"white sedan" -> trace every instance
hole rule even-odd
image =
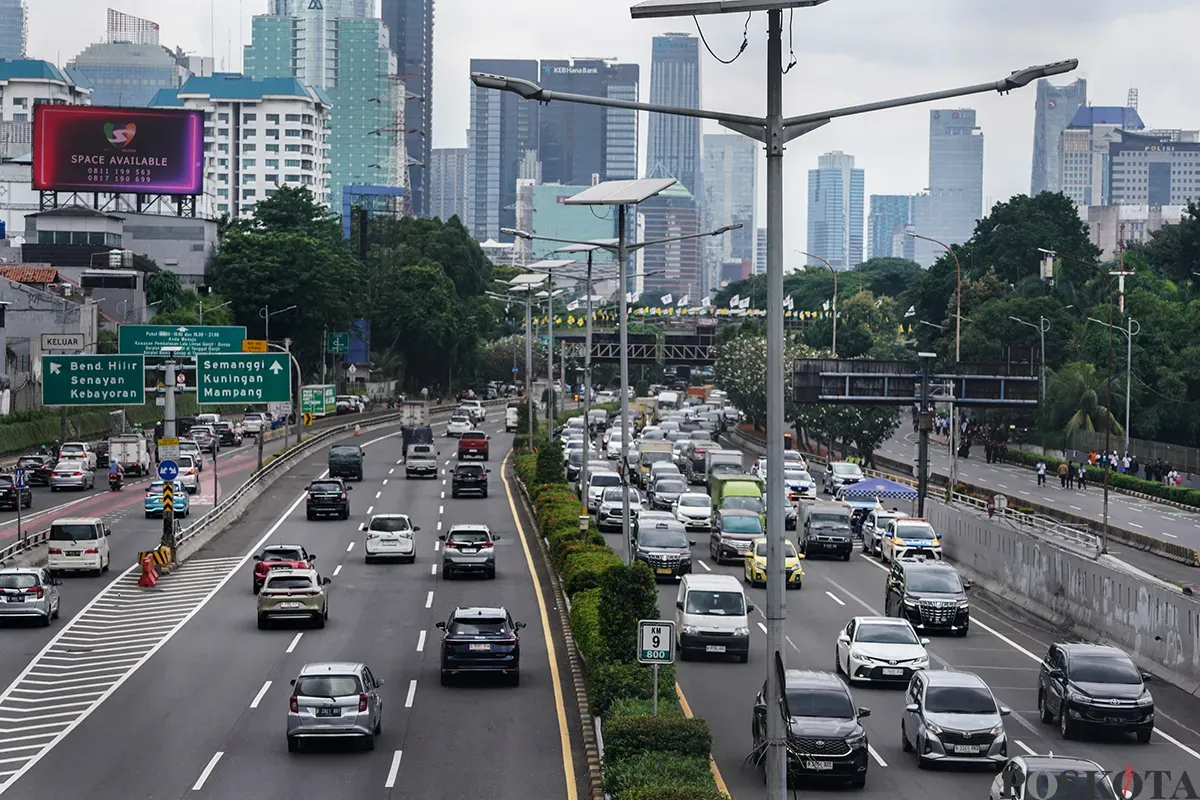
[[[927,669],[929,665],[929,656],[926,650],[929,640],[918,638],[911,624],[906,620],[887,617],[864,617],[854,617],[839,634],[836,645],[836,668],[847,675],[850,682],[908,682],[915,671]]]
[[[414,533],[420,530],[419,526],[413,526],[407,514],[375,514],[366,528],[365,553],[365,562],[370,563],[377,559],[393,558],[412,563],[416,559]]]
[[[467,412],[475,422],[480,423],[486,420],[486,410],[482,405],[481,401],[477,400],[463,400],[458,410]]]
[[[674,507],[674,515],[676,520],[683,524],[688,531],[699,530],[709,530],[711,526],[711,500],[708,494],[698,493],[682,493]]]
[[[623,498],[624,487],[617,487],[605,489],[596,517],[597,527],[602,531],[611,528],[621,528],[624,515],[623,510],[624,505]],[[637,519],[642,509],[641,498],[637,488],[629,487],[629,508],[631,525]]]
[[[452,416],[448,424],[447,429],[446,436],[453,437],[460,437],[471,430],[475,426],[471,417],[467,412],[460,412],[456,411]]]

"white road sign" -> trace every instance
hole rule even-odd
[[[648,664],[672,664],[675,660],[675,625],[674,621],[654,620],[639,620],[638,625],[638,641],[639,647],[638,662]]]
[[[54,352],[74,352],[83,351],[85,344],[85,338],[83,333],[41,333],[40,338],[40,348],[43,353]]]

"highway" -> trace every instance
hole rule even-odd
[[[160,579],[159,613],[142,610],[146,598],[117,581],[84,617],[109,608],[105,622],[72,631],[49,651],[65,654],[86,634],[86,663],[71,665],[75,679],[38,657],[30,674],[47,673],[35,696],[28,677],[0,695],[0,718],[22,698],[29,716],[64,715],[9,731],[0,742],[1,789],[11,797],[65,800],[185,797],[279,799],[303,796],[553,798],[576,797],[567,776],[585,774],[576,720],[564,709],[558,675],[570,675],[553,631],[559,630],[557,613],[531,575],[543,569],[534,543],[518,533],[516,487],[499,473],[512,439],[502,433],[503,418],[493,410],[486,428],[493,437],[489,498],[450,499],[447,473],[432,480],[404,480],[397,427],[364,433],[366,480],[353,486],[350,521],[304,519],[303,488],[326,470],[324,447],[278,480],[246,516],[171,575]],[[373,752],[336,745],[289,755],[284,735],[291,680],[306,662],[360,660],[385,682],[383,731]],[[456,605],[503,605],[528,626],[522,633],[522,684],[511,688],[483,681],[442,688],[439,681],[438,621],[444,621]],[[250,582],[251,556],[267,543],[300,543],[318,555],[317,569],[330,579],[330,621],[322,631],[302,625],[258,631]],[[497,579],[441,580],[437,535],[452,524],[484,521],[499,535]],[[407,512],[420,527],[415,564],[364,564],[362,526],[373,513]],[[454,439],[439,438],[444,471],[453,469]],[[522,513],[520,529],[533,535],[530,521]]]

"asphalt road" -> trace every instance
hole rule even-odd
[[[574,797],[566,776],[585,773],[574,720],[564,712],[556,677],[570,674],[553,633],[559,626],[552,604],[543,615],[532,571],[542,569],[533,540],[523,541],[513,514],[521,501],[507,492],[500,466],[512,440],[502,433],[503,418],[495,414],[486,426],[493,438],[489,499],[449,499],[448,479],[405,481],[397,428],[365,433],[366,479],[353,487],[351,521],[304,520],[303,486],[324,471],[324,451],[309,458],[276,482],[244,518],[158,585],[169,588],[180,577],[194,587],[188,616],[161,638],[135,669],[54,739],[38,760],[6,764],[0,751],[0,771],[17,770],[0,792],[15,798],[115,800],[168,797],[274,799],[303,797],[482,798]],[[289,755],[284,736],[289,682],[306,662],[362,660],[385,682],[383,733],[372,752],[337,745]],[[522,685],[511,688],[484,681],[451,687],[439,686],[437,621],[445,620],[455,605],[505,605],[522,622]],[[317,554],[319,571],[332,578],[329,623],[323,631],[303,626],[257,630],[249,558],[268,542],[301,543]],[[454,523],[485,522],[498,534],[498,578],[442,582],[436,535]],[[364,564],[361,527],[372,513],[406,512],[420,528],[415,564]],[[453,467],[453,440],[440,439],[445,469]],[[0,697],[0,716],[13,699],[8,691]],[[61,697],[46,694],[39,701],[59,706]],[[72,692],[53,677],[54,692]],[[523,514],[522,531],[533,533]]]

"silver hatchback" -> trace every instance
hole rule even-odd
[[[94,472],[87,466],[87,462],[82,460],[74,461],[61,460],[57,463],[50,475],[49,484],[51,491],[58,491],[62,489],[71,488],[82,490],[88,490],[94,486]]]
[[[43,627],[50,626],[51,620],[59,618],[60,600],[58,587],[63,583],[58,579],[51,577],[47,569],[38,567],[0,568],[0,618],[33,618],[38,620]]]
[[[323,662],[304,665],[297,678],[291,681],[292,690],[287,721],[287,742],[289,752],[298,752],[306,739],[331,738],[361,738],[367,750],[374,749],[376,737],[382,733],[383,701],[379,691],[385,681],[376,678],[366,664],[347,662]]]

